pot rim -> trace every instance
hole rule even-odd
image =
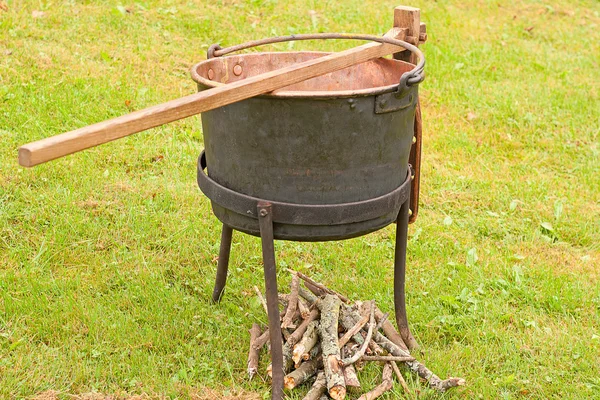
[[[278,90],[274,92],[257,96],[263,98],[275,98],[328,99],[337,98],[364,97],[378,95],[393,92],[398,90],[399,83],[395,84],[364,89],[352,90],[324,91],[290,91]],[[193,65],[190,70],[191,78],[198,84],[209,88],[213,88],[225,86],[227,84],[210,80],[200,75],[197,71],[199,66],[214,59],[214,58],[204,60]],[[265,54],[279,54],[283,53],[292,54],[316,54],[325,55],[332,54],[332,52],[314,51],[289,51],[287,52],[267,52],[245,53],[254,55]],[[404,61],[384,58],[383,59],[390,61],[409,64]],[[218,58],[232,57],[234,56],[223,56]],[[235,55],[238,57],[241,55]]]

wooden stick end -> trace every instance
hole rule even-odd
[[[27,146],[21,146],[18,150],[18,161],[21,166],[29,168],[34,166],[37,165],[32,162],[31,151]]]
[[[410,7],[412,6],[407,6],[399,5],[401,6],[397,6],[394,8],[395,12],[413,12],[420,13],[420,8]]]

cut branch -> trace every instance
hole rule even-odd
[[[295,364],[299,364],[305,354],[306,354],[317,344],[318,338],[318,328],[319,324],[318,321],[311,321],[308,326],[303,336],[299,343],[295,344],[293,348],[293,356],[292,358]]]
[[[408,349],[402,338],[393,325],[389,320],[385,320],[381,325],[381,327],[386,337],[388,337],[391,341],[404,350],[408,351]],[[385,315],[381,310],[377,308],[375,316],[379,324]]]
[[[361,396],[358,400],[371,400],[375,399],[380,396],[384,393],[392,389],[393,385],[392,374],[392,366],[388,363],[386,363],[383,370],[382,377],[382,383],[369,392]]]
[[[305,299],[299,296],[298,299],[298,309],[300,313],[302,320],[307,319],[310,314],[310,307]]]
[[[357,334],[369,320],[369,316],[367,313],[360,321],[355,324],[352,328],[348,329],[346,333],[339,339],[338,345],[341,349],[355,334]]]
[[[327,389],[330,396],[336,400],[344,399],[346,394],[345,382],[342,369],[339,364],[340,356],[340,350],[338,346],[338,322],[341,303],[340,298],[334,295],[327,294],[321,303],[321,321],[319,327],[319,332],[321,339],[321,343],[325,376],[327,381]]]
[[[465,379],[461,378],[456,378],[452,377],[442,381],[439,385],[439,389],[441,392],[445,392],[445,391],[454,387],[460,386],[464,386],[466,383]]]
[[[364,361],[370,361],[391,362],[401,362],[414,361],[415,359],[416,358],[410,357],[388,356],[379,356],[381,355],[373,356],[363,355],[360,359]]]
[[[302,400],[319,400],[326,390],[326,380],[324,372],[319,372],[316,379],[311,388],[306,395]]]
[[[345,359],[340,362],[341,366],[347,366],[354,363],[358,360],[364,355],[370,341],[376,324],[374,315],[375,313],[375,302],[373,301],[371,302],[370,319],[369,326],[368,330],[367,335],[362,346],[352,357]]]
[[[406,361],[405,363],[410,370],[421,378],[427,381],[430,387],[441,392],[445,391],[452,387],[465,385],[464,379],[458,378],[453,378],[443,381],[423,364],[416,360],[412,361]],[[408,351],[401,348],[390,340],[378,332],[374,332],[374,341],[392,355],[400,357],[410,357],[410,353]],[[347,307],[347,311],[352,319],[356,321],[360,320],[361,317],[359,313]]]
[[[288,298],[288,304],[286,312],[283,318],[282,324],[282,328],[294,328],[296,327],[293,322],[296,312],[298,308],[298,299],[299,277],[293,274],[291,284],[291,290],[290,294]]]
[[[383,314],[382,318],[377,321],[377,324],[375,330],[380,330],[385,322],[387,322],[387,319],[389,315],[389,313],[384,313],[386,314]]]
[[[357,320],[354,319],[355,315],[358,315],[356,311],[350,306],[342,305],[340,312],[340,322],[345,330],[352,330],[357,323],[363,318],[359,316]],[[357,333],[352,336],[352,338],[358,345],[362,345],[364,343],[364,339],[360,333]]]
[[[304,283],[307,289],[311,292],[316,296],[320,298],[324,297],[325,295],[330,294],[330,292],[322,289],[310,283],[305,281]]]
[[[312,306],[318,301],[319,297],[312,292],[308,290],[307,290],[303,287],[299,287],[299,296],[303,298]]]
[[[385,350],[380,346],[372,339],[371,340],[369,343],[369,351],[370,349],[372,355],[379,356],[383,355],[385,352]],[[361,335],[366,336],[366,334],[362,333],[361,334]]]
[[[320,356],[321,351],[321,347],[320,343],[317,343],[309,352],[302,355],[302,360],[306,361],[312,359],[317,358],[315,357]]]
[[[303,363],[295,370],[284,377],[284,387],[289,390],[290,390],[305,382],[316,373],[323,366],[322,361],[322,357],[318,357]]]
[[[256,351],[260,351],[265,344],[269,341],[270,337],[268,326],[267,328],[264,333],[263,333],[255,340],[253,344],[254,348]]]
[[[311,311],[311,312],[308,318],[304,320],[292,334],[287,338],[287,342],[292,346],[299,342],[304,334],[307,328],[310,323],[318,318],[320,314],[320,309],[316,308]]]
[[[357,376],[356,371],[353,365],[349,365],[345,367],[343,367],[343,371],[346,387],[355,388],[360,388],[361,386]]]
[[[361,387],[360,382],[358,379],[354,365],[349,365],[345,367],[344,366],[343,371],[346,387],[349,388],[359,389]],[[341,356],[345,358],[350,350],[348,346],[341,347]]]
[[[407,395],[410,395],[410,391],[398,367],[396,362],[392,361],[390,363],[399,382]]]
[[[250,330],[250,342],[248,358],[247,363],[247,370],[249,379],[252,379],[256,374],[258,370],[259,356],[259,349],[256,349],[255,344],[261,333],[259,325],[255,322]]]
[[[313,280],[309,277],[300,272],[287,269],[290,273],[297,276],[306,282],[314,286],[328,294],[334,295],[338,297],[342,301],[345,303],[350,303],[350,300],[346,297],[328,288],[322,284]]]
[[[266,301],[262,293],[257,286],[255,286],[253,287],[263,307],[266,314],[268,315],[268,310]]]

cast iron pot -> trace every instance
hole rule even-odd
[[[218,193],[206,193],[208,183],[232,195],[241,194],[250,199],[315,206],[370,202],[378,209],[348,218],[324,218],[311,224],[279,223],[274,226],[275,239],[311,241],[345,239],[377,230],[396,220],[401,204],[393,195],[410,179],[408,160],[412,142],[419,81],[409,85],[400,79],[416,69],[413,64],[393,59],[381,58],[296,84],[266,95],[259,96],[203,113],[202,117],[205,151],[199,159],[198,184],[211,200],[214,213],[221,222],[237,230],[256,236],[260,235],[256,209],[249,208],[243,212],[220,202]],[[330,53],[298,51],[253,53],[210,58],[195,65],[190,72],[200,91],[315,58]]]

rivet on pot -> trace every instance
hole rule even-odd
[[[417,140],[416,136],[413,136],[412,141],[413,144],[417,142]]]
[[[213,80],[214,78],[215,73],[214,72],[212,69],[209,69],[207,75],[209,80]]]
[[[234,75],[238,76],[242,74],[242,69],[241,65],[238,64],[234,66],[233,71]]]

